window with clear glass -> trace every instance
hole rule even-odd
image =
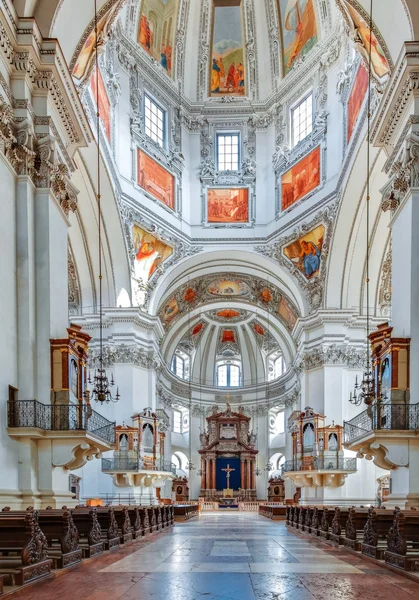
[[[285,363],[282,355],[275,354],[270,356],[268,360],[268,380],[271,381],[276,379],[282,376],[285,372]]]
[[[182,433],[182,413],[179,411],[174,410],[176,411],[173,411],[173,432],[176,433]]]
[[[292,144],[295,146],[312,132],[313,126],[313,96],[310,94],[296,106],[291,110],[292,134]]]
[[[219,171],[239,171],[240,155],[239,147],[240,137],[238,133],[234,133],[230,134],[217,134],[217,165]]]
[[[179,352],[173,356],[171,364],[171,371],[179,378],[185,380],[189,380],[189,375],[190,357],[185,354],[184,352],[182,356]]]
[[[145,131],[147,136],[148,136],[162,147],[164,146],[164,135],[165,113],[151,98],[146,95],[144,104],[145,110]]]
[[[222,364],[217,367],[217,385],[220,387],[236,387],[240,385],[241,373],[240,367],[237,365],[228,363],[230,364]]]
[[[275,422],[275,433],[278,434],[284,433],[285,429],[284,412],[279,412],[276,417]]]

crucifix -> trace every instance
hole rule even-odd
[[[230,473],[236,470],[234,468],[230,468],[230,466],[228,463],[227,468],[221,470],[226,472],[227,484],[227,489],[230,489],[230,484],[229,486],[230,480]]]

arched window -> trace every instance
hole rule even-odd
[[[236,362],[227,361],[220,363],[218,363],[217,367],[216,376],[217,386],[222,387],[236,387],[240,386],[241,382],[241,368],[240,363]]]
[[[268,358],[268,381],[272,381],[277,379],[285,373],[286,369],[285,362],[282,353],[278,351],[272,354]]]
[[[173,355],[171,366],[171,370],[175,375],[181,379],[185,380],[189,380],[190,364],[190,358],[187,354],[183,352],[178,351]]]
[[[176,433],[182,433],[183,431],[183,420],[181,411],[177,410],[173,410],[173,432]]]

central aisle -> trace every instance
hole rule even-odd
[[[304,537],[288,532],[283,522],[272,522],[254,513],[227,512],[203,514],[200,518],[176,525],[172,531],[129,545],[119,552],[92,560],[52,581],[43,583],[15,597],[30,600],[174,600],[307,600],[316,598],[323,600],[412,600],[419,597],[419,585],[370,562],[317,542],[310,542]]]

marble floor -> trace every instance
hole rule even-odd
[[[172,530],[128,545],[118,552],[87,561],[78,568],[13,595],[13,599],[32,600],[276,600],[377,600],[412,600],[419,597],[419,584],[364,559],[314,540],[288,532],[283,522],[273,522],[254,513],[225,512],[204,514],[198,519],[176,524]]]

